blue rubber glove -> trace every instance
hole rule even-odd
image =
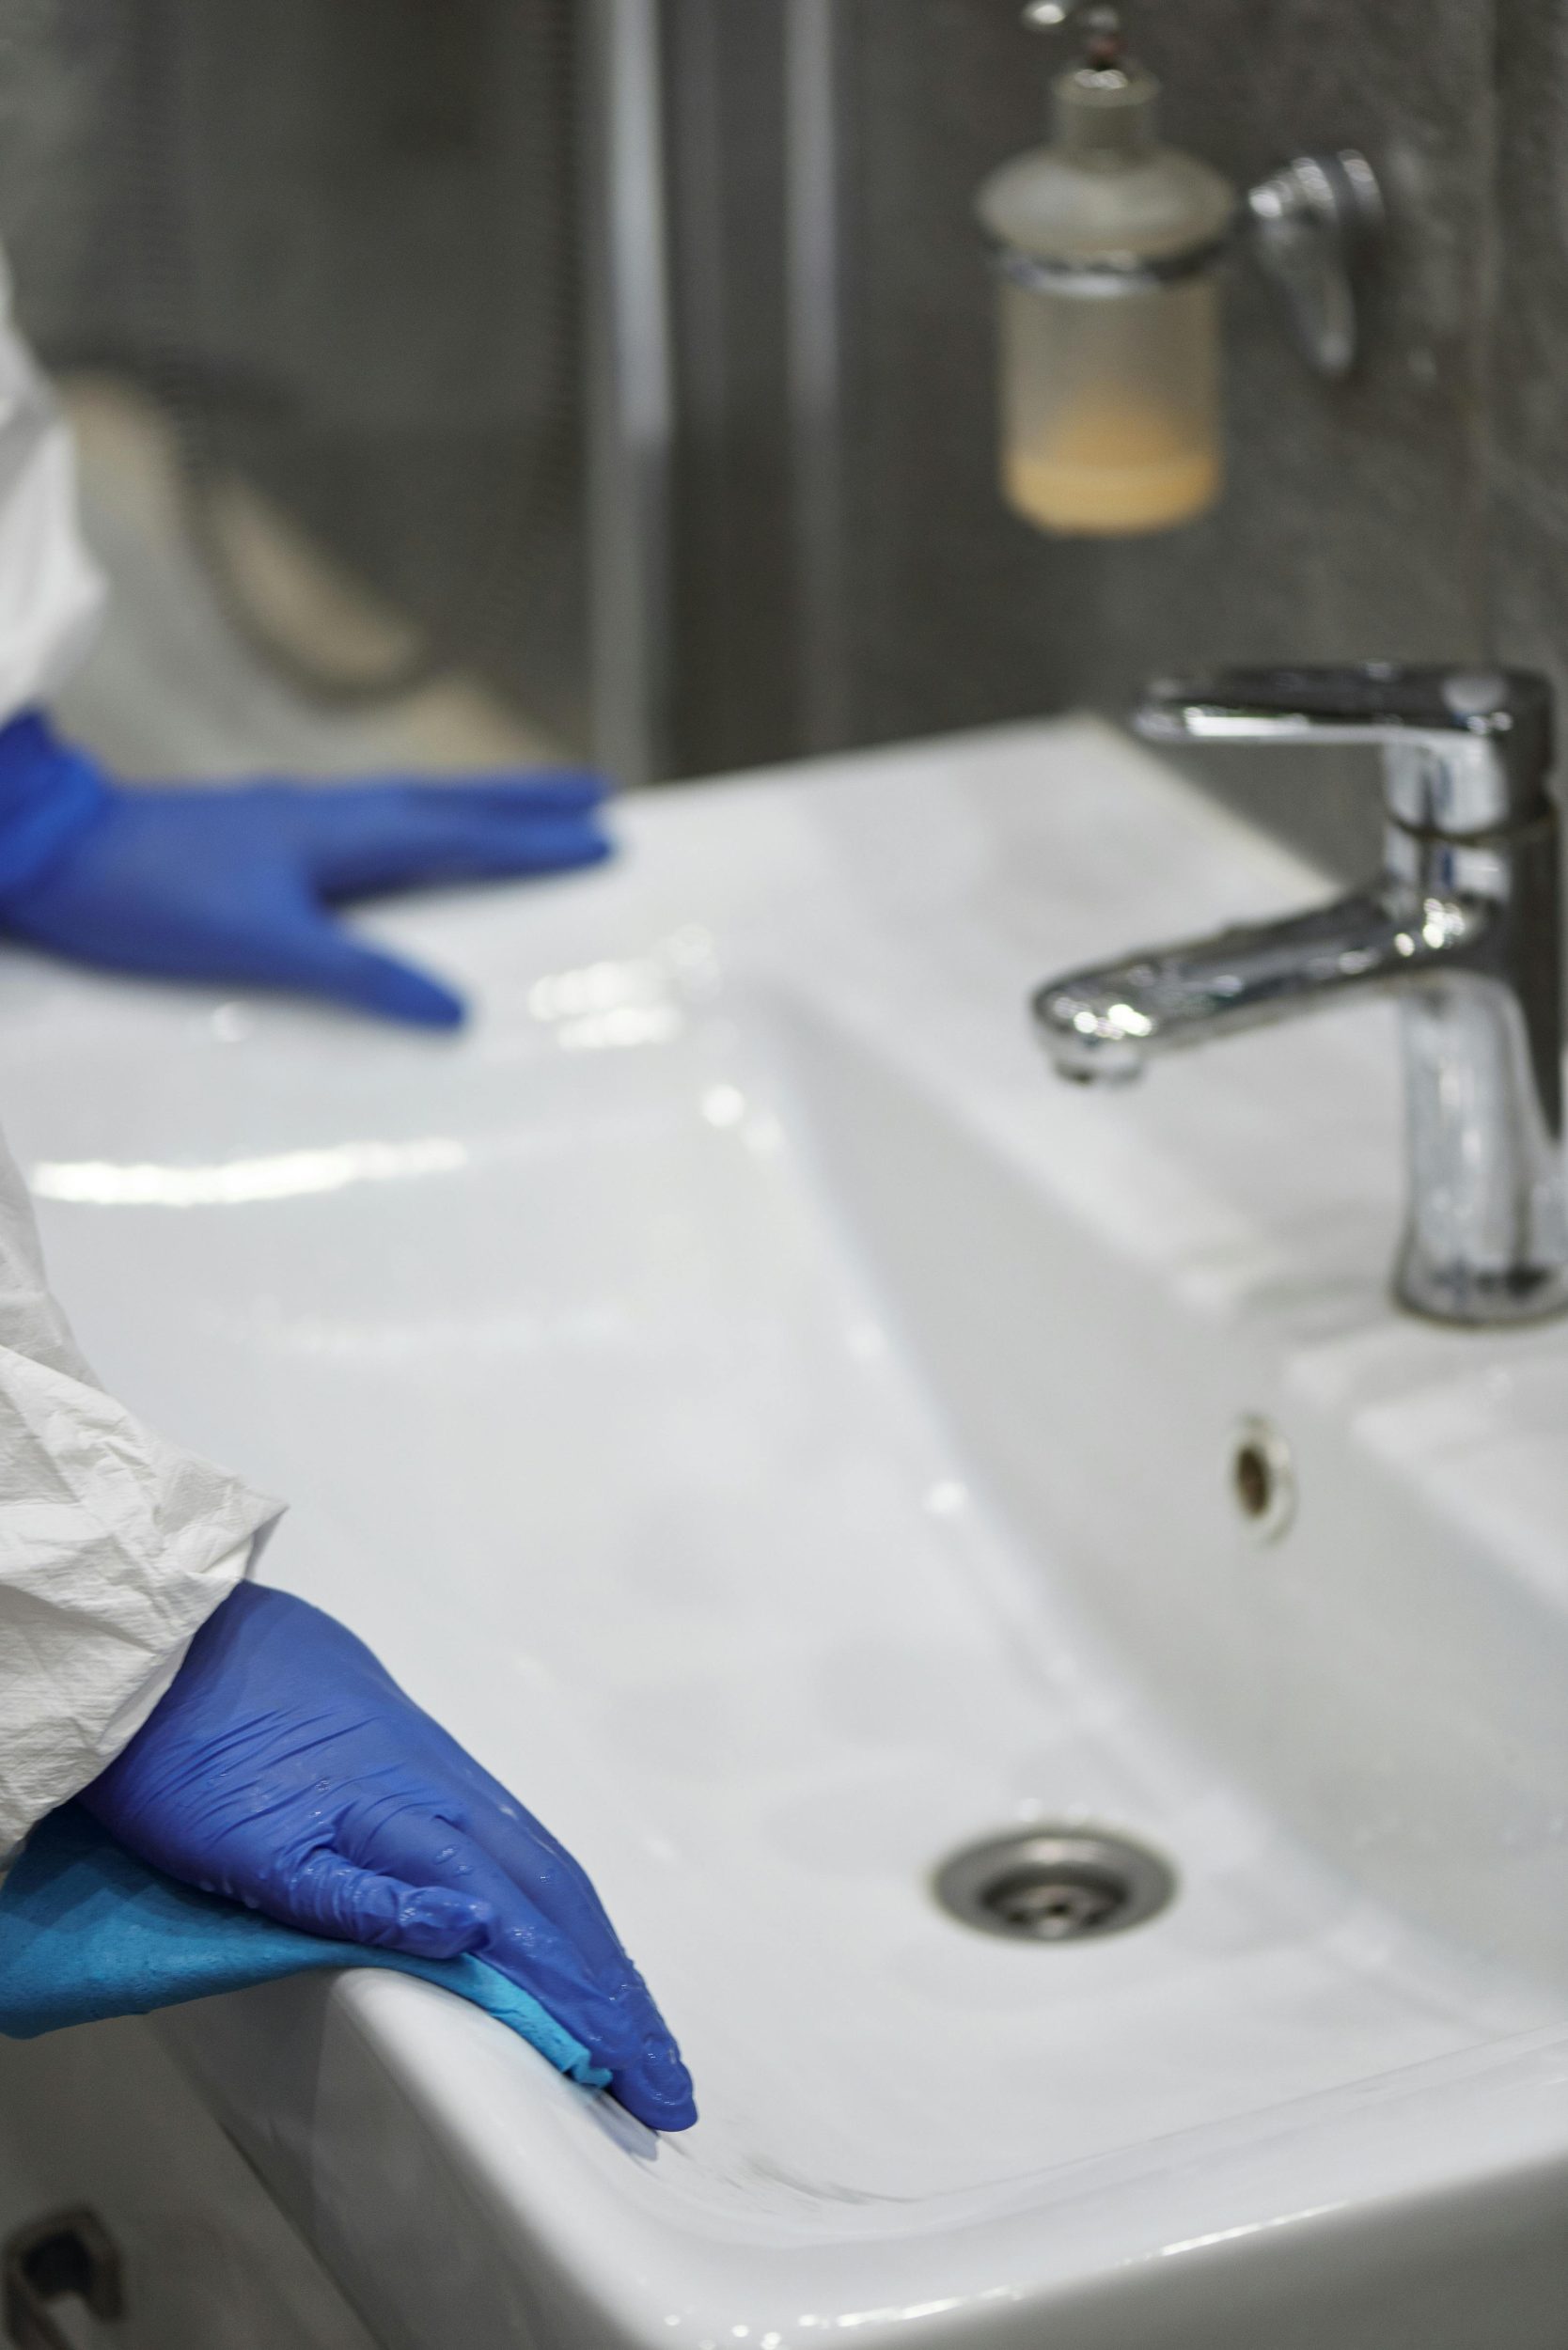
[[[331,917],[328,908],[345,901],[432,885],[552,872],[596,862],[610,853],[596,814],[605,789],[595,776],[561,772],[435,786],[405,781],[306,789],[275,781],[231,787],[128,788],[106,777],[87,755],[58,741],[41,714],[28,713],[0,729],[0,928],[38,947],[106,968],[170,979],[293,990],[419,1026],[454,1027],[465,1017],[462,999],[438,981],[362,942]]]
[[[80,1802],[124,1846],[177,1880],[226,1896],[303,1930],[437,1960],[472,1952],[526,1990],[612,2074],[612,2093],[651,2129],[682,2130],[697,2120],[690,2081],[675,2044],[581,1868],[535,1819],[401,1691],[365,1645],[332,1617],[279,1590],[242,1584],[199,1630],[170,1689],[118,1758],[81,1794]]]

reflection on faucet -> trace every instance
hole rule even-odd
[[[1160,684],[1135,715],[1138,731],[1155,742],[1373,743],[1383,751],[1388,819],[1384,873],[1372,886],[1294,918],[1235,930],[1050,982],[1035,998],[1034,1012],[1058,1072],[1079,1082],[1126,1082],[1157,1054],[1284,1019],[1365,988],[1398,990],[1403,1007],[1411,1163],[1410,1213],[1394,1284],[1402,1304],[1442,1322],[1472,1325],[1535,1322],[1568,1310],[1568,1210],[1563,1164],[1563,987],[1558,815],[1545,785],[1553,752],[1549,687],[1536,676],[1372,666],[1349,670],[1232,671],[1202,685]]]

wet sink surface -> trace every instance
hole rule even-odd
[[[20,959],[0,970],[0,1101],[39,1194],[55,1281],[102,1373],[152,1418],[293,1501],[265,1572],[340,1613],[588,1862],[683,2040],[704,2108],[698,2131],[663,2143],[556,2078],[486,2020],[418,1984],[366,1974],[204,2004],[160,2027],[390,2343],[807,2345],[822,2337],[1113,2346],[1558,2344],[1568,2302],[1568,1337],[1457,1338],[1399,1318],[1382,1294],[1402,1177],[1393,1038],[1376,1007],[1189,1059],[1132,1096],[1088,1097],[1051,1082],[1026,1033],[1024,996],[1047,970],[1137,941],[1299,901],[1311,879],[1098,728],[1072,723],[925,747],[639,806],[620,866],[559,885],[400,910],[377,927],[471,981],[486,1010],[461,1044],[386,1035],[305,1011],[98,985]],[[959,1845],[1040,1822],[1105,1827],[1153,1847],[1180,1877],[1170,1908],[1125,1935],[1046,1948],[969,1932],[933,1902],[931,1873]],[[1228,1448],[1249,1414],[1290,1446],[1299,1506],[1283,1540],[1260,1546],[1227,1485]]]

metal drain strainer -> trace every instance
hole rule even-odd
[[[1174,1896],[1177,1879],[1169,1867],[1148,1849],[1107,1832],[1050,1827],[1020,1831],[969,1847],[949,1858],[937,1872],[933,1887],[940,1904],[960,1921],[982,1932],[1010,1938],[1053,1943],[1101,1937],[1144,1923],[1164,1909]]]

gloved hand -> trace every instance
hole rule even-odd
[[[594,816],[605,789],[594,776],[566,772],[442,785],[397,781],[330,788],[264,782],[234,787],[126,787],[106,777],[87,755],[59,742],[41,714],[28,713],[0,729],[0,928],[37,946],[94,964],[149,976],[295,990],[423,1026],[453,1027],[465,1016],[462,999],[436,980],[355,938],[326,911],[339,902],[430,885],[556,871],[602,860],[610,846]]]
[[[682,2130],[697,2120],[690,2083],[676,2045],[581,1868],[533,1817],[400,1690],[364,1644],[332,1617],[275,1589],[241,1584],[200,1628],[173,1684],[140,1731],[79,1799],[115,1838],[169,1876],[243,1903],[297,1928],[437,1960],[471,1951],[527,1990],[612,2073],[612,2093],[651,2129]]]

